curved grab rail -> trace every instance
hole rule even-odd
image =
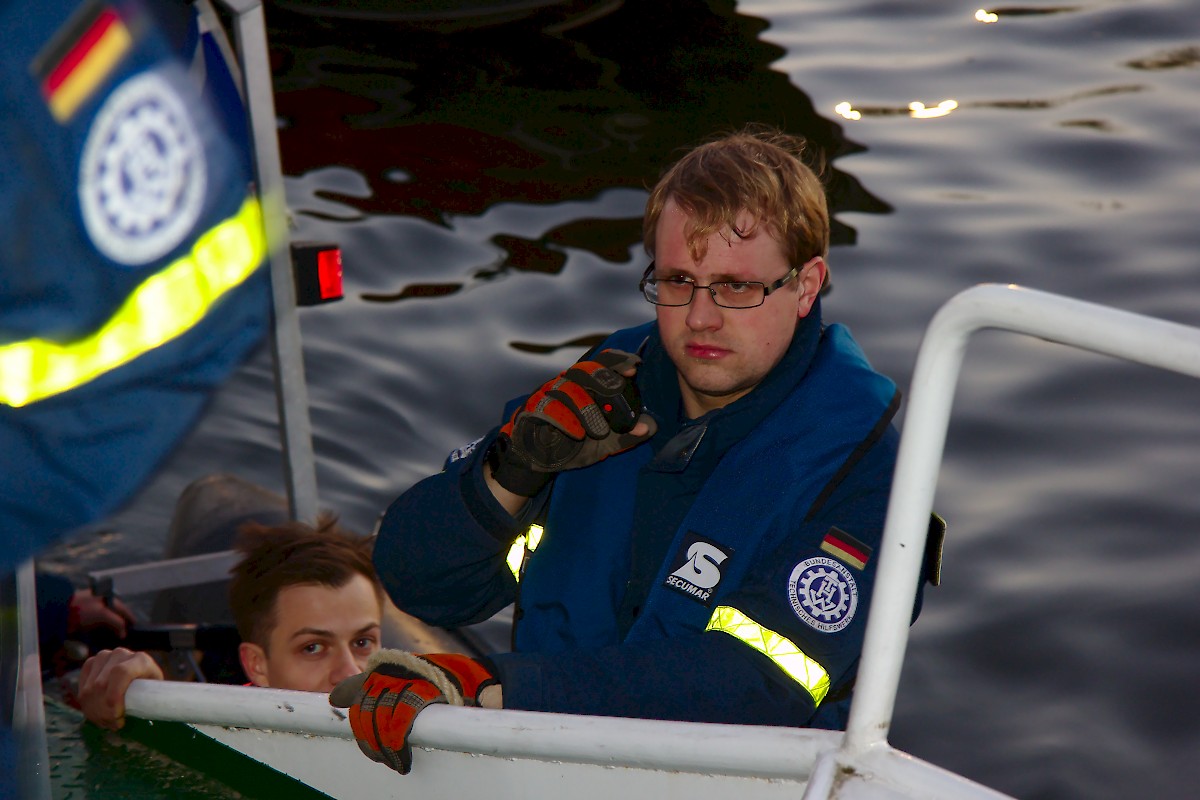
[[[841,751],[849,759],[887,741],[909,630],[909,605],[893,599],[914,596],[921,571],[928,518],[932,508],[953,397],[969,335],[986,328],[1007,330],[1200,378],[1200,329],[1013,285],[986,284],[967,289],[951,298],[936,314],[928,327],[916,361],[880,554],[879,571],[871,603],[855,697]]]

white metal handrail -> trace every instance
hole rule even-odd
[[[244,81],[245,103],[254,153],[255,169],[267,238],[273,300],[272,349],[285,476],[292,519],[316,522],[318,509],[315,461],[290,247],[283,175],[280,161],[274,98],[268,54],[265,17],[260,0],[217,0],[234,14],[233,25],[236,48]]]
[[[1013,285],[988,284],[968,289],[951,298],[935,315],[928,328],[916,360],[880,554],[879,571],[871,604],[855,697],[840,758],[852,758],[886,742],[909,634],[910,606],[895,599],[914,596],[922,569],[927,522],[932,507],[954,394],[969,336],[980,329],[1003,329],[1200,378],[1200,329]]]

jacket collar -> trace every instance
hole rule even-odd
[[[725,407],[715,409],[696,419],[687,419],[684,415],[676,368],[663,347],[657,325],[652,330],[643,352],[644,365],[639,374],[639,384],[646,406],[656,418],[659,428],[651,443],[656,455],[651,468],[677,473],[686,468],[697,454],[703,452],[704,460],[715,459],[747,435],[787,397],[804,377],[816,352],[822,329],[820,302],[818,298],[807,316],[799,322],[791,344],[781,360],[753,390]]]

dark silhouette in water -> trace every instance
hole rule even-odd
[[[519,23],[451,33],[430,32],[396,23],[316,20],[271,9],[269,15],[283,167],[292,176],[339,163],[362,174],[370,186],[370,197],[332,197],[367,214],[407,214],[443,225],[446,215],[479,215],[497,202],[547,204],[590,198],[611,187],[644,189],[657,179],[660,166],[709,135],[753,121],[772,124],[810,140],[814,162],[825,166],[832,211],[887,212],[890,206],[867,192],[857,180],[828,166],[834,158],[863,149],[845,138],[839,125],[819,115],[806,95],[770,66],[784,51],[757,38],[767,23],[736,13],[732,0],[704,3],[668,0],[654,3],[627,3],[585,25],[559,32]],[[509,255],[502,265],[475,278],[515,269],[557,273],[563,265],[562,247],[581,248],[620,262],[641,239],[640,220],[597,220],[599,231],[577,220],[534,241],[510,238],[493,242]],[[454,285],[405,287],[363,298],[379,302],[450,294]],[[854,230],[834,220],[833,244],[852,243]]]

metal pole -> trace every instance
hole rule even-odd
[[[13,715],[13,731],[17,742],[18,772],[17,781],[19,796],[28,800],[50,800],[51,796],[48,753],[40,667],[34,563],[31,559],[19,567],[16,573],[16,594],[18,613],[16,699]]]
[[[290,513],[295,520],[315,521],[318,509],[314,455],[298,315],[295,300],[284,186],[279,154],[274,103],[263,10],[259,0],[221,0],[235,15],[234,35],[245,87],[245,102],[249,118],[269,253],[274,313],[272,340],[277,403],[281,428],[281,440]]]

